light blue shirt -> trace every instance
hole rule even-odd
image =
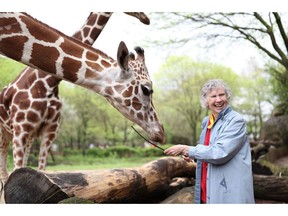
[[[205,117],[202,123],[202,131],[200,137],[200,144],[189,148],[189,157],[197,160],[196,173],[195,191],[194,193],[195,203],[200,203],[201,197],[201,175],[202,161],[208,162],[207,173],[207,198],[206,203],[232,203],[236,204],[245,203],[255,203],[254,199],[253,182],[252,166],[250,146],[246,132],[246,123],[242,116],[236,112],[228,105],[225,109],[220,112],[211,130],[209,147],[203,145],[205,138],[208,121],[208,117]]]

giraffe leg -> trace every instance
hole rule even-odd
[[[12,147],[13,151],[14,170],[21,168],[23,166],[24,148],[25,145],[24,145],[27,141],[25,140],[28,140],[28,133],[22,131],[22,135],[21,133],[18,137],[14,131],[13,136],[13,143]]]
[[[49,152],[56,137],[56,134],[52,133],[48,133],[44,135],[42,140],[41,143],[39,154],[38,169],[44,171],[46,169],[48,154],[49,156]]]
[[[8,178],[7,160],[8,150],[8,146],[9,142],[3,133],[2,129],[0,127],[0,180],[4,182],[5,183]]]
[[[31,137],[29,140],[28,138],[26,145],[25,144],[25,149],[24,153],[22,166],[25,167],[27,166],[28,161],[32,145],[33,141],[33,140]]]
[[[5,184],[7,180],[9,175],[8,173],[7,164],[8,146],[9,142],[7,138],[4,134],[2,128],[0,128],[0,203],[4,203],[4,193],[3,188],[4,190],[4,184]]]

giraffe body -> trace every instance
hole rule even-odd
[[[20,142],[25,142],[28,150],[34,136],[42,135],[45,144],[41,145],[39,164],[39,169],[45,169],[46,158],[50,147],[56,136],[59,125],[61,102],[58,95],[58,83],[63,79],[92,90],[103,96],[119,111],[127,118],[141,126],[148,134],[151,141],[164,142],[164,132],[153,106],[151,97],[152,85],[144,60],[144,51],[140,48],[136,49],[137,58],[130,54],[124,42],[120,42],[116,61],[102,52],[70,38],[38,21],[24,13],[0,13],[0,52],[7,56],[23,63],[39,69],[28,68],[9,86],[2,91],[6,94],[1,94],[0,119],[3,126],[1,130],[2,145],[0,146],[1,168],[0,173],[2,179],[8,178],[4,167],[7,154],[7,144],[2,144],[21,132],[21,126],[16,124],[11,130],[11,120],[15,118],[18,123],[25,114],[31,123],[24,126],[30,133],[24,133],[13,141],[13,154],[16,162],[15,167],[20,167],[27,162],[27,151],[24,156],[24,149]],[[31,82],[26,82],[17,88],[29,90],[36,97],[48,100],[41,105],[34,100],[28,101],[29,95],[22,92],[15,87],[17,80],[21,80],[25,76],[30,77]],[[41,115],[35,113],[28,115],[24,111],[33,107],[38,111],[42,108]],[[11,106],[13,100],[19,101],[17,97],[21,98],[21,110]],[[41,87],[45,86],[46,92],[38,91],[36,86]],[[84,42],[93,43],[92,39]],[[42,123],[47,121],[47,127]],[[44,165],[40,165],[41,160]]]

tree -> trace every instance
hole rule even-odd
[[[241,87],[241,93],[239,101],[238,99],[237,107],[246,118],[247,122],[248,133],[251,134],[252,138],[256,141],[259,137],[259,133],[264,123],[270,116],[271,107],[275,105],[275,97],[272,92],[272,87],[269,82],[271,76],[268,74],[263,72],[262,70],[252,58],[249,63],[250,67],[250,71],[249,71],[241,77],[241,81],[239,84]]]
[[[64,82],[60,85],[60,90],[63,102],[63,106],[61,127],[58,140],[62,140],[69,145],[67,147],[82,149],[84,153],[90,143],[97,144],[104,144],[115,145],[119,144],[124,145],[132,145],[131,137],[128,133],[132,131],[128,123],[129,121],[112,107],[104,98],[93,95],[88,90],[78,87],[72,86],[68,83]]]
[[[174,29],[175,34],[173,34],[174,37],[162,42],[157,41],[157,44],[166,45],[177,44],[182,45],[191,41],[194,40],[204,39],[204,43],[206,47],[220,43],[225,39],[225,41],[235,42],[244,41],[248,42],[262,52],[267,59],[267,68],[274,79],[274,84],[279,101],[288,113],[288,96],[287,92],[288,84],[288,58],[287,54],[288,50],[288,38],[286,30],[287,28],[287,23],[282,21],[287,20],[287,14],[274,12],[265,14],[256,12],[252,13],[245,12],[229,13],[183,13],[174,12],[176,13],[153,14],[160,19],[171,20],[162,28],[169,29]],[[176,33],[175,28],[180,28],[189,27],[187,33],[180,36]]]

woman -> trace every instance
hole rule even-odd
[[[211,113],[209,116],[205,117],[202,123],[202,131],[200,137],[200,144],[194,146],[190,146],[179,144],[166,149],[164,153],[172,156],[181,155],[185,155],[184,159],[188,161],[193,159],[197,159],[195,191],[195,203],[255,203],[253,189],[253,179],[250,147],[246,131],[246,124],[242,116],[230,107],[229,102],[231,95],[231,91],[222,80],[216,79],[209,81],[203,85],[201,93],[201,103],[202,107],[209,109]]]

